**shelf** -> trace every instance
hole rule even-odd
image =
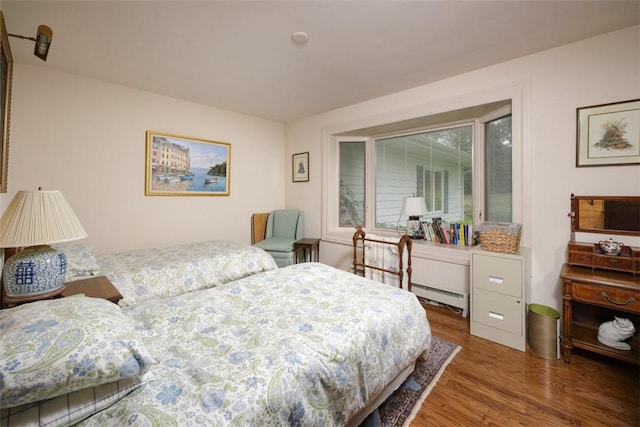
[[[632,336],[630,340],[625,341],[631,345],[631,350],[628,351],[615,349],[602,344],[597,340],[598,328],[599,325],[595,326],[591,324],[572,322],[572,340],[573,346],[629,362],[629,363],[640,364],[640,339],[637,333]]]

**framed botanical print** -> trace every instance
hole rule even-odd
[[[292,172],[293,182],[309,182],[309,152],[301,153],[292,155]]]
[[[577,109],[577,142],[576,167],[595,166],[629,165],[640,164],[640,99],[592,106]]]

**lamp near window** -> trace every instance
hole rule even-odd
[[[86,238],[87,234],[70,206],[60,191],[39,191],[20,191],[16,194],[0,219],[0,248],[25,248],[5,261],[3,273],[4,290],[8,300],[26,301],[54,296],[63,292],[65,288],[63,284],[66,271],[66,256],[47,245]]]
[[[413,239],[422,239],[420,216],[428,214],[424,197],[419,197],[413,196],[404,198],[401,214],[409,217],[407,223],[407,234]]]

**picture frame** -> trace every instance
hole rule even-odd
[[[146,135],[145,195],[150,196],[229,196],[231,179],[231,144],[227,143],[147,130]]]
[[[309,182],[309,152],[305,152],[303,153],[297,153],[292,156],[292,178],[293,182]]]
[[[8,173],[9,151],[9,131],[11,100],[12,86],[13,60],[4,18],[1,10],[0,12],[0,110],[0,133],[1,137],[0,148],[0,193],[6,193],[8,188]]]
[[[577,134],[576,167],[635,165],[640,164],[640,99],[577,108]]]

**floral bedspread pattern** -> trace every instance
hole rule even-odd
[[[325,426],[342,425],[406,366],[430,346],[432,337],[424,309],[413,294],[318,263],[304,263],[261,273],[205,290],[184,294],[174,298],[142,303],[122,309],[134,322],[143,342],[159,363],[151,368],[155,378],[142,388],[105,410],[84,421],[84,425],[99,426],[111,425],[240,426],[252,425],[271,426],[294,425]]]
[[[208,288],[253,274],[277,268],[276,263],[270,255],[259,248],[228,241],[204,241],[175,246],[131,251],[96,256],[100,269],[100,274],[106,275],[124,297],[119,304],[125,306],[149,300],[170,297],[196,290]]]

